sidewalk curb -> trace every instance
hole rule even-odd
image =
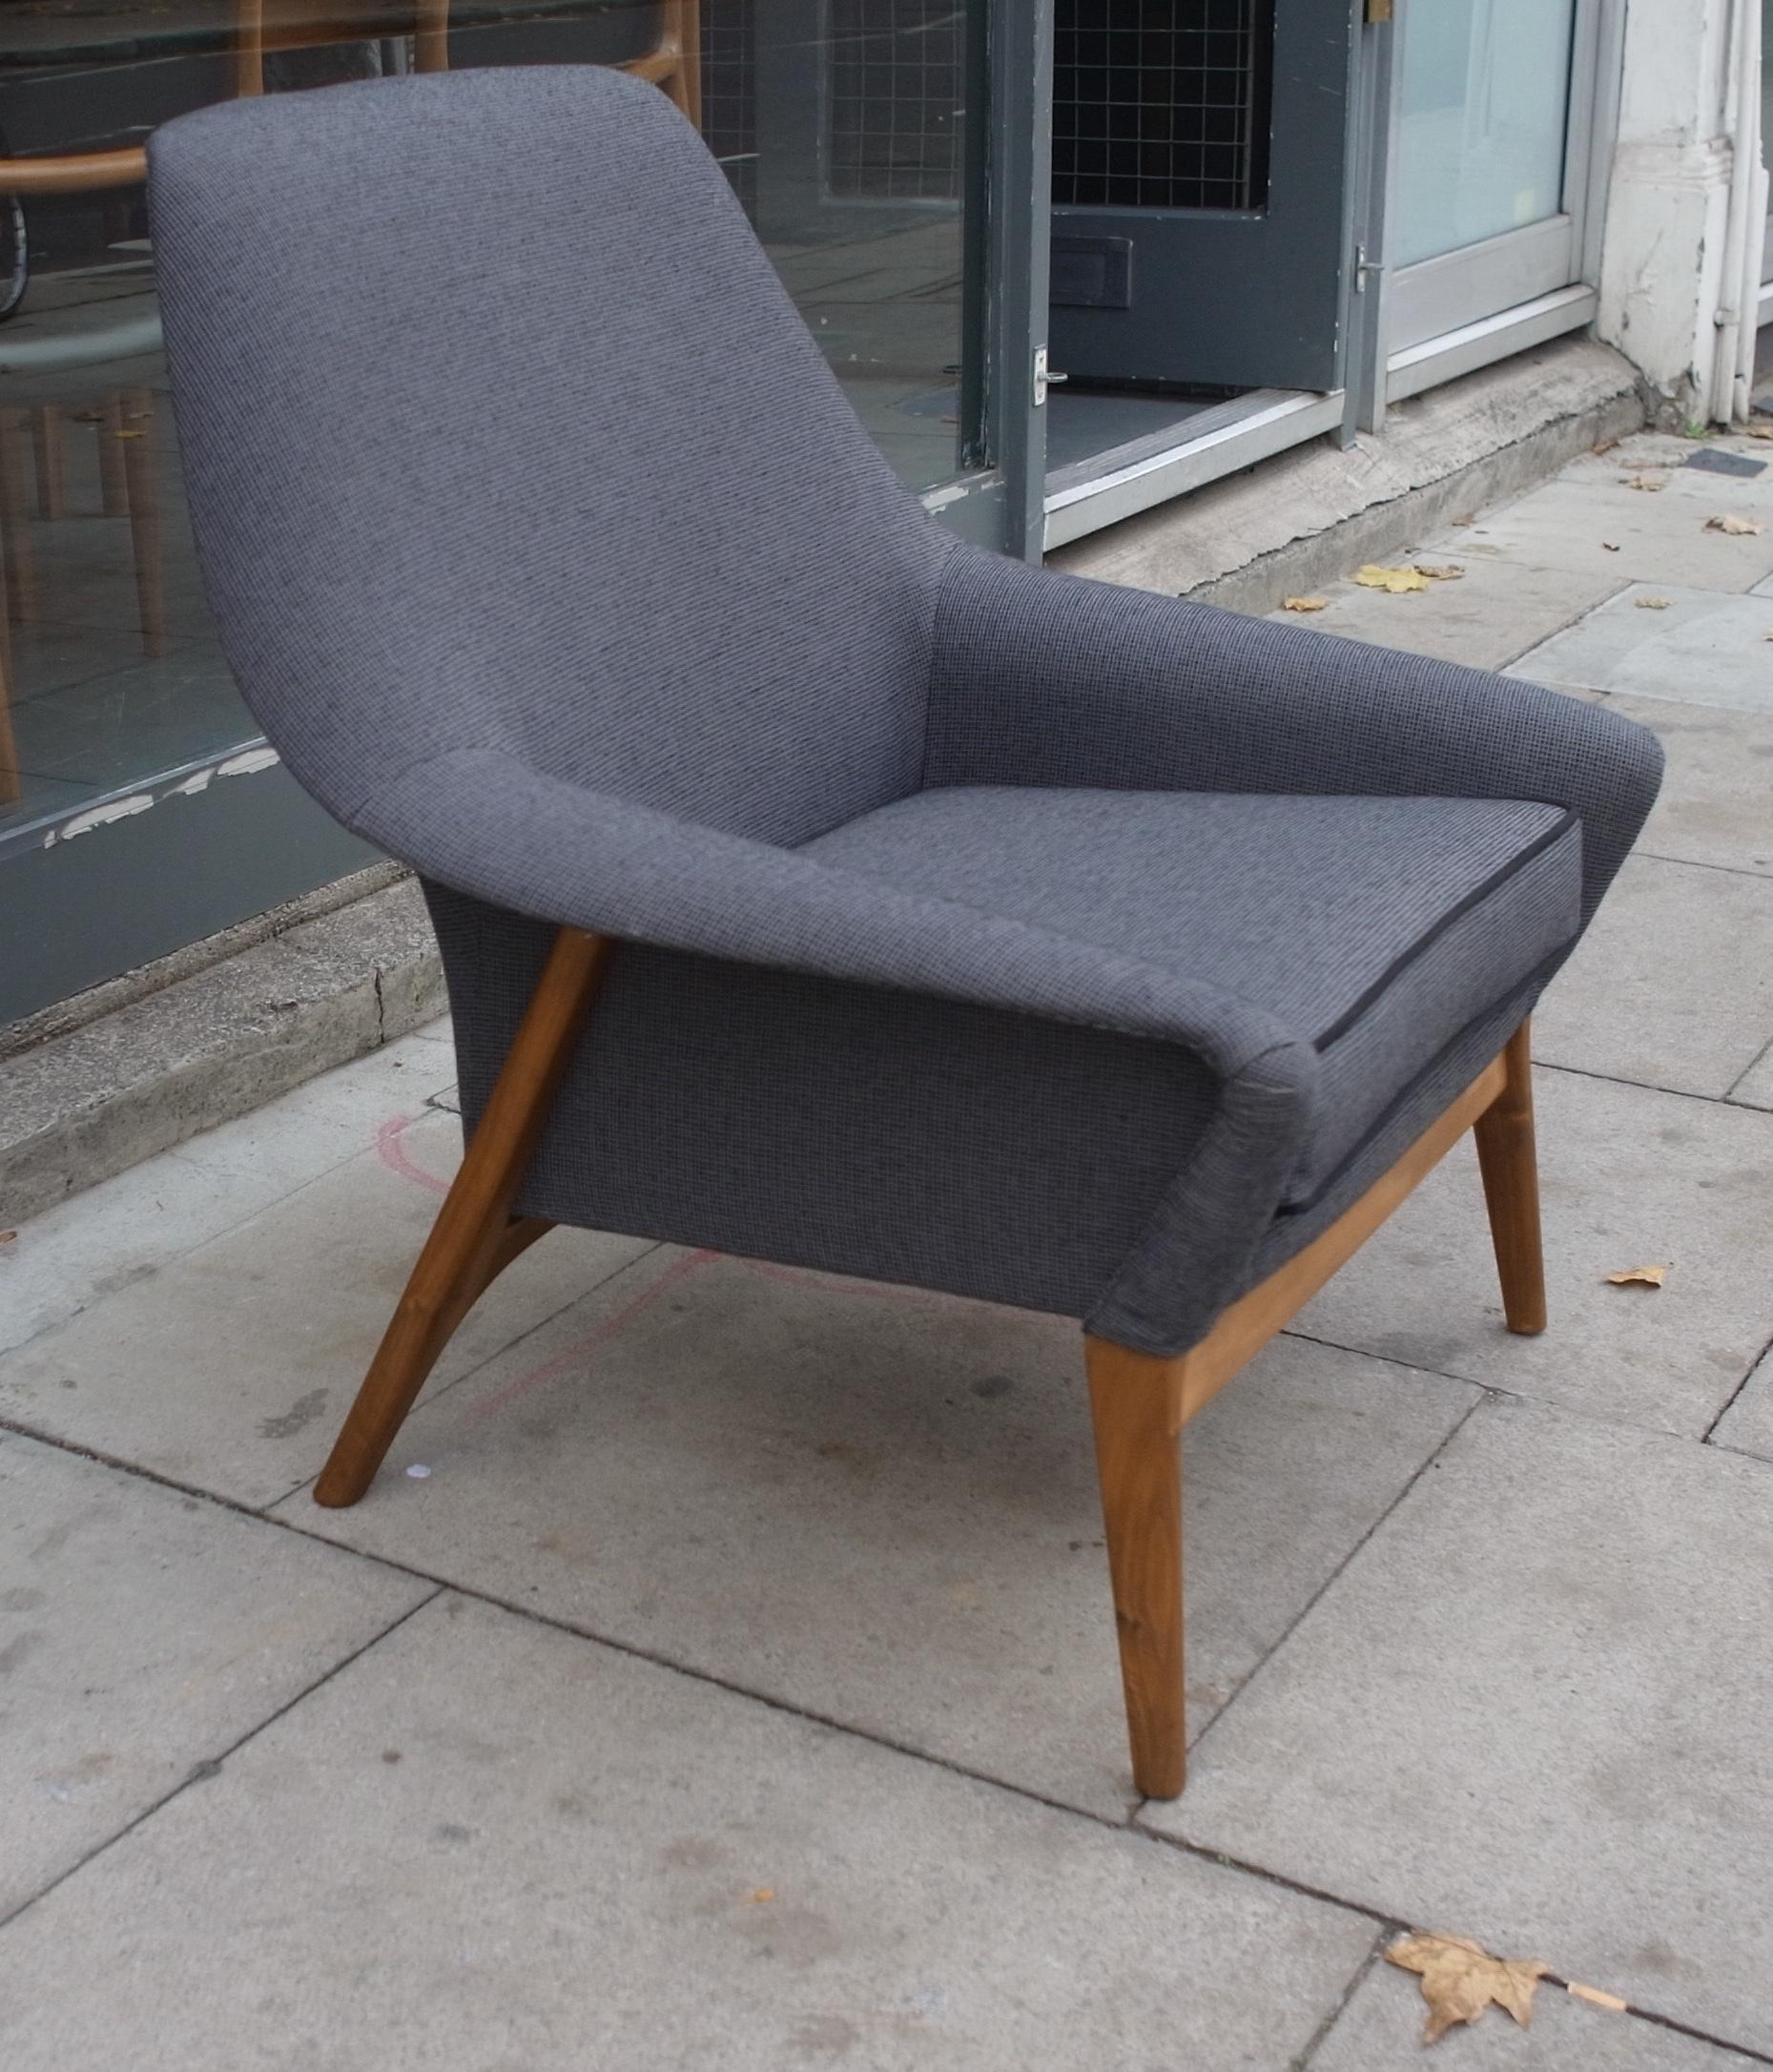
[[[1647,419],[1644,392],[1631,364],[1610,348],[1580,338],[1550,343],[1423,394],[1392,409],[1383,435],[1361,435],[1346,449],[1323,438],[1065,548],[1047,558],[1051,567],[1260,615],[1277,608],[1284,598],[1344,578],[1352,567],[1417,545],[1459,515],[1524,494],[1582,453],[1641,428]]]
[[[416,881],[405,879],[240,951],[0,1062],[0,1225],[20,1222],[155,1153],[258,1107],[328,1068],[361,1055],[446,1011],[441,963]]]

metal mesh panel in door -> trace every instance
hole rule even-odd
[[[1273,0],[1058,0],[1055,56],[1053,200],[1059,205],[1254,210],[1266,203]]]
[[[955,199],[960,193],[962,175],[962,121],[965,8],[962,0],[831,0],[827,187],[832,196],[890,199]]]

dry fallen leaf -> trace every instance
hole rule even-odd
[[[1371,564],[1360,568],[1353,579],[1356,584],[1395,593],[1422,591],[1429,589],[1429,579],[1412,568],[1390,568]]]
[[[16,1240],[17,1231],[13,1229],[0,1231],[0,1245],[10,1244]]]
[[[1566,1990],[1570,1995],[1596,2006],[1613,2011],[1626,2011],[1629,2003],[1623,1999],[1602,1990],[1574,1981],[1566,1981]]]
[[[1713,529],[1730,535],[1750,535],[1759,534],[1766,528],[1762,522],[1750,520],[1732,513],[1712,516],[1706,521],[1705,529]]]
[[[1623,485],[1637,490],[1648,492],[1660,492],[1666,487],[1665,478],[1643,472],[1619,478]]]
[[[1312,596],[1290,596],[1284,599],[1282,609],[1291,612],[1308,613],[1319,611],[1328,608],[1327,598]]]
[[[1414,571],[1433,581],[1448,581],[1460,579],[1466,573],[1463,565],[1448,563],[1438,564],[1417,562],[1412,565]]]
[[[1657,611],[1670,609],[1673,601],[1665,597],[1643,595],[1635,600],[1637,608]]]
[[[753,1890],[747,1895],[747,1903],[766,1903],[773,1900],[775,1896],[773,1888],[760,1887]]]
[[[1451,525],[1461,528],[1468,528],[1475,525],[1476,518],[1474,513],[1453,516],[1450,521]]]
[[[1763,422],[1751,423],[1745,426],[1746,437],[1758,440],[1773,440],[1773,423]]]
[[[1618,552],[1621,550],[1619,546],[1616,543],[1603,542],[1601,543],[1603,549],[1607,551]]]
[[[1426,2044],[1434,2042],[1453,2024],[1477,2022],[1492,2003],[1503,2007],[1522,2028],[1529,2027],[1536,1983],[1548,1970],[1539,1960],[1507,1960],[1495,1958],[1478,1943],[1462,1938],[1433,1934],[1404,1936],[1385,1951],[1387,1961],[1421,1976],[1421,1992],[1430,2011],[1422,2041]]]
[[[1648,1264],[1607,1274],[1606,1280],[1611,1284],[1621,1286],[1643,1286],[1660,1289],[1664,1283],[1668,1267],[1660,1264]]]

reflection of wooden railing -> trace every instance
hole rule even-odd
[[[244,97],[263,93],[263,58],[268,52],[361,40],[353,37],[346,0],[283,10],[273,0],[275,17],[267,24],[264,0],[237,0],[235,38],[235,92]],[[0,192],[24,196],[81,192],[140,184],[146,177],[146,150],[134,147],[0,160]],[[617,67],[658,85],[693,124],[701,125],[699,0],[658,0],[659,34],[651,50]],[[418,72],[447,71],[450,0],[412,0],[414,64]]]
[[[78,600],[44,603],[44,579],[33,548],[26,475],[34,461],[35,522],[47,525],[69,517],[61,404],[0,408],[0,806],[15,803],[22,795],[22,776],[9,710],[12,694],[11,626],[32,629],[44,622],[79,616]],[[146,386],[108,392],[94,408],[72,413],[96,430],[100,508],[104,517],[128,517],[141,651],[150,658],[163,658],[173,652],[163,591],[160,514],[156,490],[157,441],[154,395]]]

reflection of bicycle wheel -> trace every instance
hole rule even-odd
[[[21,201],[17,194],[0,195],[0,322],[15,314],[25,298],[29,278],[29,263],[26,218]],[[4,133],[0,133],[0,157],[10,156],[10,148]]]

